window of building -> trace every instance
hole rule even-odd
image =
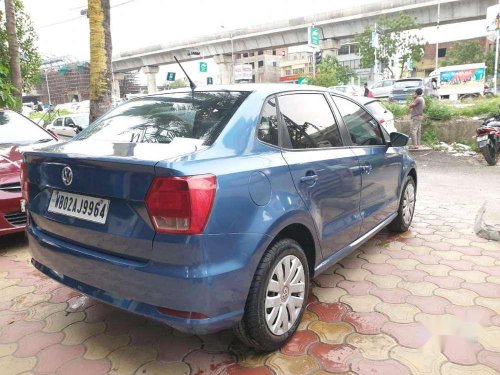
[[[309,66],[309,70],[308,68],[309,72],[309,73],[313,73],[313,66]]]
[[[292,71],[290,69],[286,69],[285,71],[285,75],[288,76],[292,74]]]
[[[244,58],[248,57],[248,53],[243,53],[243,58]]]
[[[259,60],[258,62],[258,66],[259,68],[264,66],[264,61],[263,60]]]
[[[253,57],[255,55],[254,52],[250,52],[249,55],[249,57]]]
[[[338,55],[345,55],[349,54],[349,45],[344,45],[340,46],[340,47],[338,51]]]
[[[447,48],[438,48],[438,58],[441,58],[446,56],[446,54]]]
[[[263,50],[259,50],[258,53],[258,55],[263,55]]]
[[[279,107],[289,134],[291,143],[294,149],[337,147],[343,146],[338,126],[325,97],[321,94],[294,94],[279,96]]]
[[[273,67],[276,67],[277,66],[277,62],[275,61],[273,61],[272,64]]]
[[[352,101],[339,97],[334,96],[333,98],[339,111],[350,134],[351,139],[354,145],[362,146],[379,145],[383,145],[385,144],[382,132],[378,123],[373,119],[371,115],[358,105]]]
[[[272,53],[274,55],[276,55],[277,54],[276,50],[273,50]]]
[[[274,145],[278,145],[278,130],[277,111],[276,102],[274,98],[270,98],[264,105],[262,112],[261,119],[259,124],[257,133],[260,140],[267,143]]]
[[[298,69],[293,69],[293,74],[302,74],[306,71],[305,70],[304,68],[296,68]]]

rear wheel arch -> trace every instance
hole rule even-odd
[[[417,188],[417,173],[415,168],[413,166],[408,173],[407,175],[412,177],[414,181],[415,185],[415,188]]]

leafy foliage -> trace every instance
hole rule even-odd
[[[36,46],[38,37],[30,19],[29,15],[25,12],[23,4],[21,0],[14,0],[14,5],[16,16],[17,35],[21,56],[21,73],[23,80],[24,90],[28,90],[35,86],[40,81],[40,75],[39,71],[41,63],[41,59]],[[9,56],[4,14],[0,10],[0,66],[9,67]]]
[[[0,108],[7,107],[11,108],[15,108],[18,106],[12,94],[13,90],[15,90],[14,86],[8,81],[8,69],[0,64]]]
[[[409,114],[409,109],[407,105],[403,105],[393,102],[387,101],[383,101],[384,106],[391,112],[393,113],[395,119],[403,118],[403,117]]]
[[[401,66],[401,74],[402,76],[404,63],[410,58],[415,62],[419,62],[423,55],[423,38],[407,31],[421,28],[414,18],[404,13],[399,13],[398,17],[392,18],[384,16],[377,19],[377,27],[379,34],[379,47],[377,50],[377,57],[382,66],[390,69],[392,59]],[[361,56],[361,66],[365,68],[370,68],[374,66],[375,62],[375,50],[371,45],[373,26],[367,26],[364,31],[356,36],[355,40],[358,44]]]
[[[356,77],[355,72],[350,68],[339,63],[339,61],[333,56],[326,56],[322,61],[317,67],[316,77],[308,78],[308,82],[313,85],[327,87],[344,84],[348,83],[351,77]]]
[[[186,87],[188,86],[186,82],[182,79],[176,79],[176,80],[169,84],[170,89],[173,89]]]
[[[456,65],[476,63],[480,63],[485,61],[485,55],[481,46],[477,42],[473,41],[464,41],[454,44],[453,46],[447,54],[445,62],[445,65]]]

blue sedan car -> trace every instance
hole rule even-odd
[[[273,350],[284,344],[296,330],[306,306],[311,279],[350,253],[384,227],[399,232],[407,231],[413,216],[417,178],[415,163],[405,148],[408,138],[400,133],[387,134],[364,107],[351,98],[314,86],[268,84],[225,86],[165,92],[130,101],[108,112],[69,142],[26,153],[22,171],[23,193],[28,205],[28,231],[33,266],[54,280],[114,306],[162,321],[181,331],[204,334],[232,327],[243,343],[261,350]]]

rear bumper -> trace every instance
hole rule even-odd
[[[24,231],[26,226],[24,218],[24,214],[20,212],[21,206],[20,202],[21,198],[21,194],[8,194],[14,196],[7,199],[0,199],[0,236]]]
[[[196,267],[168,264],[150,261],[146,263],[98,252],[72,244],[51,236],[30,225],[27,230],[32,258],[32,264],[39,270],[56,281],[104,302],[126,310],[162,321],[180,331],[197,334],[208,334],[228,328],[236,324],[241,318],[254,272],[261,255],[260,249],[266,241],[265,236],[254,234],[206,235],[202,246],[222,246],[227,249],[228,257],[224,263],[207,263]],[[174,310],[202,314],[208,317],[201,319],[192,319],[159,313],[158,306]],[[243,248],[231,247],[245,244]]]

